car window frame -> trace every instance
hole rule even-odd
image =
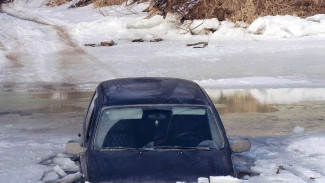
[[[95,149],[95,139],[96,141],[99,125],[100,125],[99,122],[102,116],[103,111],[107,109],[114,108],[121,108],[145,106],[175,106],[194,107],[205,107],[209,109],[212,116],[215,121],[218,131],[220,135],[221,141],[221,146],[216,148],[217,150],[221,150],[225,148],[225,139],[224,134],[219,124],[220,122],[216,116],[216,115],[212,109],[211,106],[207,105],[191,104],[138,104],[134,105],[123,105],[109,106],[105,106],[101,108],[96,121],[95,125],[94,134],[91,143],[92,141],[92,150],[104,151],[103,150],[105,149]]]
[[[84,119],[84,131],[83,136],[85,144],[90,140],[90,133],[89,135],[90,131],[91,125],[93,122],[90,122],[94,119],[95,107],[95,103],[98,97],[98,95],[97,91],[95,91],[92,98],[87,111],[86,115]]]

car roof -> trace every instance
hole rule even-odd
[[[150,104],[186,104],[207,105],[209,104],[200,86],[195,82],[182,79],[171,78],[153,77],[146,77],[142,78],[130,78],[116,79],[105,81],[99,84],[97,89],[97,93],[102,96],[103,101],[102,106],[125,105]]]

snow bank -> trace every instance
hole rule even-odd
[[[124,6],[118,6],[106,7],[98,9],[94,9],[91,5],[85,7],[67,10],[69,3],[58,7],[51,8],[43,6],[45,1],[38,1],[34,0],[30,1],[26,4],[26,0],[18,0],[9,8],[6,4],[4,7],[7,11],[11,11],[10,9],[21,12],[21,14],[26,14],[31,17],[49,21],[56,24],[70,26],[73,34],[77,37],[86,39],[85,41],[95,38],[94,35],[101,35],[102,38],[111,39],[126,39],[161,37],[166,37],[170,39],[186,39],[191,33],[187,30],[192,30],[192,33],[201,35],[206,33],[205,29],[212,29],[216,30],[210,37],[211,40],[218,40],[227,38],[231,39],[236,38],[240,38],[244,39],[251,38],[267,38],[271,37],[284,38],[298,38],[319,35],[325,37],[325,14],[320,14],[310,17],[304,19],[299,17],[286,15],[287,16],[267,16],[258,18],[250,25],[240,22],[234,23],[227,21],[220,22],[216,19],[197,20],[191,21],[185,21],[182,26],[174,16],[169,14],[165,20],[160,16],[155,16],[150,19],[145,19],[147,14],[141,11],[147,7],[146,3],[135,5],[131,9]]]
[[[325,89],[323,88],[281,88],[279,89],[267,89],[263,90],[255,89],[251,90],[251,93],[259,102],[264,103],[270,104],[275,103],[285,104],[298,102],[305,101],[320,101],[325,100]]]
[[[302,80],[292,80],[284,78],[278,77],[246,77],[242,78],[230,78],[214,80],[215,79],[199,80],[195,81],[200,85],[206,88],[228,87],[253,87],[257,86],[264,87],[280,86],[287,86],[291,85],[291,86],[304,84],[308,84],[309,82],[310,81]]]
[[[83,22],[78,24],[71,29],[71,33],[80,40],[85,43],[90,42],[115,39],[113,40],[122,39],[135,39],[142,38],[148,41],[153,38],[168,34],[173,31],[173,24],[169,22],[169,20],[157,15],[149,19],[143,19],[143,17],[105,17],[95,21],[91,22]]]
[[[323,88],[273,88],[275,89],[270,88],[268,89],[206,89],[206,90],[210,97],[217,99],[223,96],[227,96],[238,95],[247,96],[249,95],[255,98],[259,102],[263,104],[287,104],[300,102],[307,101],[325,101],[325,89]]]
[[[318,15],[304,19],[298,17],[292,16],[286,15],[288,16],[269,16],[261,17],[254,21],[248,28],[249,33],[257,35],[272,36],[283,38],[299,38],[308,36],[319,35],[325,35],[325,15]]]

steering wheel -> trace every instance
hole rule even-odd
[[[203,138],[200,136],[196,134],[188,132],[183,133],[179,134],[175,137],[176,145],[184,147],[195,147],[203,141]]]

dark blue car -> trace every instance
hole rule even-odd
[[[206,92],[196,83],[182,79],[166,78],[127,78],[106,81],[99,84],[94,94],[85,117],[80,142],[69,142],[66,147],[68,153],[79,155],[84,180],[92,183],[97,182],[174,182],[178,181],[189,182],[197,182],[198,177],[223,176],[236,176],[231,157],[232,152],[243,152],[249,150],[251,142],[243,140],[236,141],[230,146],[223,125],[216,109]]]

